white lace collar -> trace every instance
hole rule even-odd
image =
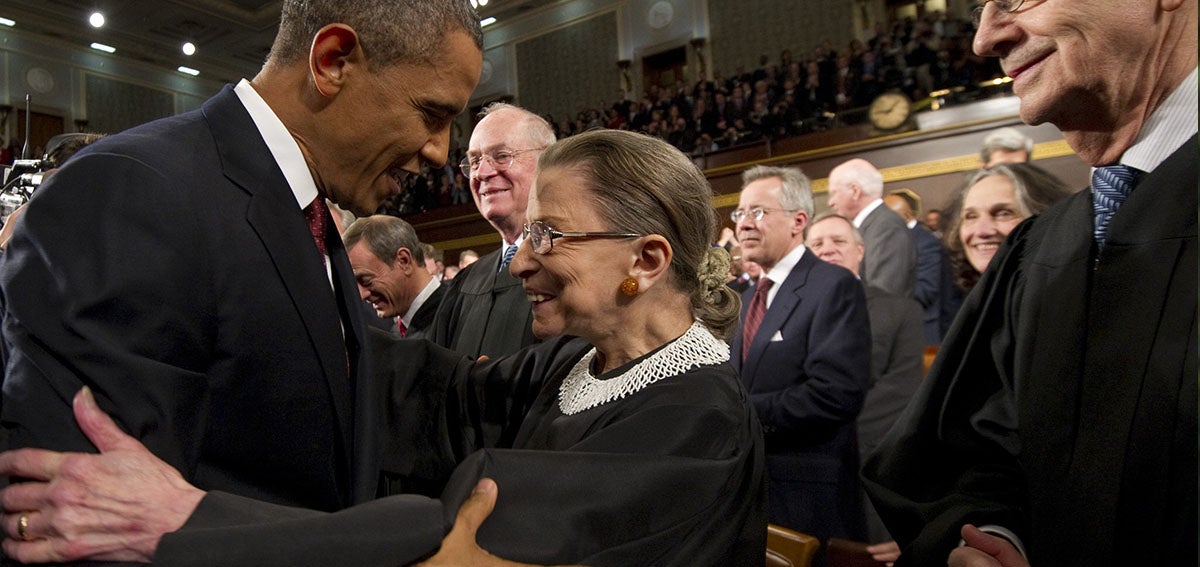
[[[681,374],[699,366],[716,364],[728,361],[730,356],[729,346],[711,334],[701,322],[696,321],[684,334],[635,364],[621,375],[606,379],[598,379],[591,373],[591,364],[597,351],[594,347],[577,362],[559,387],[559,408],[565,415],[571,415],[630,395],[661,379]]]

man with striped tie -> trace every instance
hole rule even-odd
[[[921,392],[863,472],[883,518],[902,547],[901,564],[1000,565],[1196,565],[1197,550],[1197,3],[1175,0],[1112,3],[1098,1],[994,0],[977,4],[976,53],[998,57],[1021,101],[1021,117],[1030,124],[1053,122],[1082,159],[1094,166],[1092,187],[1016,227],[966,301]]]
[[[470,139],[468,153],[459,165],[469,180],[472,194],[480,212],[499,234],[502,246],[464,269],[453,279],[437,315],[432,340],[441,345],[474,357],[483,355],[494,357],[510,354],[534,343],[531,308],[519,279],[509,273],[508,265],[523,239],[523,229],[527,221],[525,211],[539,156],[544,149],[556,140],[553,132],[545,120],[533,113],[509,104],[497,103],[485,107]]]

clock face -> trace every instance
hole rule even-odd
[[[899,127],[907,121],[912,105],[906,96],[896,93],[886,93],[876,98],[869,107],[869,117],[873,125],[879,130],[891,130]]]

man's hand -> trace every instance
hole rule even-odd
[[[11,485],[0,492],[0,506],[5,511],[0,522],[9,539],[3,540],[3,550],[11,558],[24,563],[76,561],[81,559],[150,562],[162,535],[179,529],[199,504],[205,493],[188,484],[179,472],[155,456],[140,442],[124,433],[97,405],[89,389],[85,387],[75,397],[73,407],[76,420],[84,434],[99,450],[101,454],[61,453],[38,449],[21,449],[0,454],[0,474],[31,480]]]
[[[901,551],[898,545],[894,540],[868,546],[867,551],[872,554],[873,560],[884,563],[890,567],[901,556]]]
[[[1029,564],[1012,543],[1003,538],[984,533],[974,526],[969,524],[962,527],[961,534],[964,541],[964,546],[957,548],[948,556],[948,567],[1029,567]]]

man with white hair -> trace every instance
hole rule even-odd
[[[995,165],[1007,163],[1026,163],[1030,161],[1033,151],[1034,141],[1014,128],[1006,127],[991,132],[984,138],[980,153],[980,164],[982,168],[989,168]]]
[[[881,172],[864,159],[853,159],[834,168],[829,175],[828,204],[837,214],[852,220],[854,226],[860,230],[866,243],[866,252],[859,273],[864,283],[894,294],[913,297],[916,277],[916,248],[913,238],[904,221],[893,211],[884,205],[882,198],[883,180]]]
[[[1053,123],[1082,160],[1094,167],[1091,186],[1014,228],[967,299],[920,392],[863,470],[879,511],[903,550],[898,565],[1104,566],[1197,564],[1197,267],[1197,2],[1178,0],[1112,2],[1085,0],[1066,2],[995,0],[976,5],[975,53],[998,58],[1020,101],[1020,117],[1029,124]]]

